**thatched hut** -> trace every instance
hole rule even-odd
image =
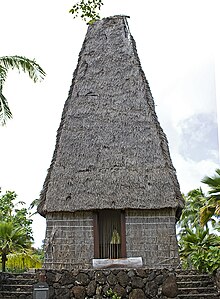
[[[114,16],[96,22],[89,26],[74,75],[68,98],[65,104],[59,129],[53,158],[42,191],[38,212],[47,219],[46,236],[46,248],[45,267],[55,269],[70,269],[76,267],[86,268],[91,267],[93,259],[114,259],[136,257],[141,257],[145,266],[158,268],[178,265],[178,255],[175,224],[181,213],[183,203],[175,171],[170,158],[167,139],[157,119],[152,95],[138,58],[135,43],[130,33],[126,16]]]

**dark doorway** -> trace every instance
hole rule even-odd
[[[117,210],[102,210],[95,213],[94,218],[94,230],[95,252],[95,258],[99,258],[104,259],[104,258],[115,259],[125,257],[126,254],[125,249],[125,221],[124,212]]]

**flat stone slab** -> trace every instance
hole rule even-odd
[[[94,268],[135,268],[142,267],[143,265],[142,257],[131,257],[129,258],[110,259],[93,259],[92,262]]]

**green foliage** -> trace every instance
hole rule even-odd
[[[35,60],[31,60],[25,57],[15,55],[17,56],[6,56],[0,57],[0,121],[1,125],[5,125],[7,120],[11,118],[12,118],[12,113],[9,107],[7,99],[5,97],[2,92],[3,90],[3,86],[7,78],[7,74],[10,69],[12,70],[16,69],[20,72],[21,71],[28,74],[28,75],[35,83],[36,81],[44,79],[45,75],[46,75],[44,71],[40,66],[41,65],[37,64]]]
[[[180,239],[179,243],[180,249],[180,257],[183,263],[183,267],[186,269],[189,268],[193,268],[200,271],[211,272],[220,267],[220,261],[218,258],[220,255],[220,237],[214,234],[210,234],[208,229],[205,230],[198,225],[194,231],[188,228],[186,228]]]
[[[91,24],[95,22],[96,20],[100,19],[99,11],[100,11],[102,4],[103,6],[103,1],[101,0],[81,0],[75,4],[70,10],[69,12],[73,14],[74,18],[80,16],[81,19],[89,24]]]
[[[211,189],[208,193],[211,194],[219,195],[220,197],[220,169],[217,169],[215,170],[216,174],[215,174],[211,177],[205,176],[202,180],[202,182],[208,185]]]
[[[15,69],[22,72],[27,73],[30,78],[35,82],[40,81],[38,80],[43,80],[45,76],[45,72],[44,71],[40,66],[41,65],[37,64],[35,60],[31,60],[23,56],[20,56],[17,55],[13,56],[6,56],[0,57],[0,63],[2,72],[3,70],[3,74],[1,77],[2,81],[5,81],[7,76],[7,71],[10,69],[14,70]]]
[[[5,271],[5,266],[7,259],[7,254],[15,252],[19,252],[26,248],[30,248],[31,243],[29,239],[27,238],[27,234],[25,230],[21,227],[16,227],[13,222],[9,222],[1,221],[0,224],[0,252],[2,260],[1,259],[2,265],[2,271]]]
[[[41,263],[42,264],[43,264],[44,258],[44,246],[43,244],[41,248],[32,248],[32,249],[34,256],[36,256]]]
[[[179,249],[180,257],[182,264],[183,268],[188,269],[196,269],[202,272],[202,271],[211,272],[215,270],[220,267],[220,262],[219,258],[220,254],[220,238],[217,233],[219,226],[218,220],[212,217],[208,217],[206,223],[200,223],[201,217],[200,212],[204,207],[208,206],[210,202],[210,198],[206,196],[203,192],[201,188],[190,191],[185,197],[185,207],[182,214],[178,224],[179,232],[178,236],[179,242]],[[212,233],[210,233],[210,227],[212,227]]]
[[[207,200],[201,188],[197,188],[199,189],[195,189],[188,192],[187,195],[183,195],[185,202],[185,206],[182,212],[181,219],[180,217],[179,225],[183,228],[187,227],[192,229],[198,225],[200,214],[199,216],[199,211],[207,202]]]
[[[13,222],[7,222],[1,221],[0,224],[0,250],[3,252],[7,253],[7,254],[15,250],[23,249],[25,247],[29,247],[31,241],[27,239],[27,235],[25,230],[21,227],[16,227]]]
[[[7,191],[6,194],[2,195],[1,194],[1,188],[0,190],[0,221],[4,221],[3,220],[7,221],[11,221],[12,216],[12,212],[14,208],[14,200],[15,200],[17,196],[15,192]]]
[[[0,251],[2,266],[2,270],[5,271],[7,261],[7,269],[11,271],[23,271],[29,268],[37,268],[41,267],[43,258],[43,250],[31,248],[31,244],[33,240],[33,234],[31,225],[33,220],[31,218],[32,214],[31,209],[24,208],[24,202],[20,201],[16,203],[17,197],[16,192],[7,191],[5,194],[1,195],[1,189],[0,192]]]
[[[110,288],[106,293],[108,297],[115,299],[121,299],[121,295],[120,297],[116,292],[112,292],[114,291]]]
[[[194,265],[195,269],[199,270],[201,272],[212,272],[220,268],[220,258],[219,260],[220,252],[220,248],[215,246],[216,247],[211,246],[208,250],[204,251],[196,251],[192,253],[191,259]]]
[[[35,249],[31,248],[32,249],[27,249],[20,252],[14,252],[9,254],[7,258],[7,270],[11,272],[16,272],[16,273],[25,271],[31,268],[36,268],[34,269],[41,268],[42,266],[42,260],[40,256],[38,254]]]
[[[208,194],[207,203],[200,210],[200,221],[201,225],[205,225],[213,216],[218,217],[220,216],[220,169],[216,169],[216,174],[215,174],[211,177],[205,176],[202,181],[204,183],[208,186],[210,190],[209,190]]]
[[[22,227],[26,231],[27,237],[29,240],[33,240],[33,234],[32,230],[31,225],[33,221],[31,218],[32,214],[30,210],[22,206],[26,203],[19,201],[16,204],[17,194],[13,191],[7,191],[5,194],[1,195],[1,188],[0,191],[0,221],[11,222],[13,222],[14,226],[17,227]]]

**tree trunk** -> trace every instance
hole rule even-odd
[[[5,253],[2,253],[2,272],[5,272],[6,266],[7,257]]]

